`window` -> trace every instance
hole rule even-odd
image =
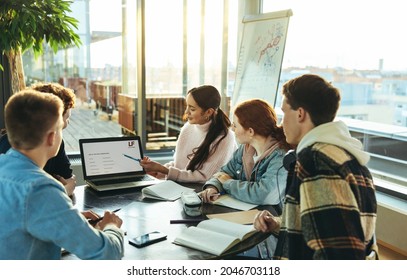
[[[74,89],[79,100],[70,124],[64,133],[68,151],[78,152],[77,138],[83,137],[110,136],[137,132],[136,121],[140,113],[137,108],[138,96],[146,108],[145,125],[138,129],[147,132],[147,150],[173,150],[180,128],[183,124],[181,117],[184,111],[184,98],[189,88],[205,83],[215,85],[224,97],[223,108],[226,112],[231,111],[228,104],[233,91],[238,45],[240,16],[244,15],[245,5],[256,5],[255,1],[230,1],[207,0],[203,1],[165,0],[76,0],[72,6],[72,13],[80,22],[79,31],[83,44],[80,48],[65,49],[53,55],[49,49],[40,59],[34,59],[31,52],[24,53],[24,68],[28,85],[39,80],[59,82]],[[402,0],[390,0],[385,3],[370,1],[366,10],[367,1],[355,1],[350,5],[344,5],[342,1],[311,0],[307,1],[281,0],[262,0],[261,4],[263,13],[291,9],[293,14],[290,19],[279,87],[289,79],[304,73],[316,73],[328,79],[342,91],[342,102],[338,115],[346,121],[354,136],[360,139],[372,157],[369,167],[381,176],[399,178],[403,185],[407,185],[404,174],[400,170],[405,170],[407,159],[405,154],[407,137],[407,40],[400,29],[407,24]],[[140,56],[137,51],[142,36],[138,17],[139,3],[144,3],[145,29],[144,45],[145,95],[140,95]],[[276,110],[280,107],[281,95],[277,94]],[[79,135],[80,127],[86,127],[85,134]]]
[[[184,99],[189,89],[202,84],[213,84],[221,93],[225,101],[221,107],[225,112],[229,112],[229,102],[234,78],[233,74],[236,55],[237,33],[237,1],[229,1],[207,0],[203,1],[161,0],[138,1],[134,0],[75,0],[72,6],[72,15],[79,20],[79,31],[83,44],[80,48],[61,50],[55,55],[49,49],[40,59],[35,59],[30,51],[24,55],[25,71],[28,85],[38,81],[47,81],[58,82],[75,90],[78,101],[71,118],[71,123],[64,132],[68,152],[77,153],[79,149],[77,143],[78,138],[112,136],[137,133],[144,130],[147,135],[146,148],[151,151],[156,150],[166,150],[174,148],[179,131],[183,124],[182,118],[185,108]],[[141,114],[137,105],[140,96],[146,109],[144,127],[137,129],[137,117]],[[140,59],[144,60],[145,94],[140,94]],[[138,21],[138,13],[142,10],[140,4],[144,4],[144,22]],[[145,47],[142,56],[137,52],[142,39]],[[144,38],[141,31],[144,23]],[[225,51],[224,42],[228,43]],[[101,127],[100,121],[105,122]]]
[[[320,74],[340,89],[342,98],[338,116],[348,124],[352,134],[363,142],[365,150],[371,154],[369,168],[377,175],[392,179],[397,178],[398,183],[407,186],[407,182],[404,174],[407,162],[407,120],[407,56],[407,39],[400,35],[407,22],[402,9],[404,2],[400,0],[391,0],[385,2],[369,1],[367,11],[366,1],[355,1],[350,5],[344,5],[342,1],[334,1],[312,0],[308,1],[278,0],[263,0],[263,12],[291,9],[294,13],[290,20],[280,82],[280,86],[293,77],[306,73]],[[281,102],[281,93],[275,106],[279,107]]]

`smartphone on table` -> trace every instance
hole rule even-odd
[[[153,232],[148,233],[132,238],[129,239],[129,244],[130,244],[139,248],[143,247],[162,241],[167,239],[167,235],[161,232],[157,231],[153,231]]]

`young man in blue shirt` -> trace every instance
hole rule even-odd
[[[106,211],[103,219],[92,228],[87,219],[95,220],[99,217],[90,211],[82,213],[75,209],[62,184],[42,169],[48,160],[56,155],[62,141],[63,117],[63,103],[57,96],[32,90],[26,90],[15,94],[11,97],[5,107],[5,120],[8,136],[12,149],[5,154],[0,155],[0,259],[60,259],[62,247],[82,259],[120,259],[123,255],[123,233],[120,229],[122,220],[113,213]]]

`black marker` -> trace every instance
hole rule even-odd
[[[198,223],[204,220],[205,219],[182,219],[180,220],[170,220],[170,224],[183,224]]]

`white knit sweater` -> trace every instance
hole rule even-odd
[[[225,138],[219,144],[215,153],[211,155],[198,171],[185,170],[190,161],[187,156],[192,153],[193,149],[199,146],[203,141],[209,128],[211,122],[200,125],[190,124],[187,122],[182,128],[177,142],[174,156],[174,160],[164,165],[170,169],[166,179],[182,182],[195,182],[204,183],[215,173],[220,170],[221,167],[227,163],[232,156],[233,152],[237,149],[237,145],[235,141],[234,133],[230,130]],[[217,139],[213,142],[216,143]]]

